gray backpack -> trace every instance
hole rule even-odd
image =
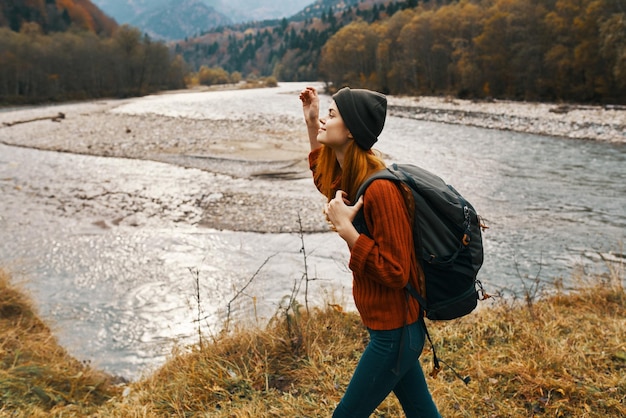
[[[448,320],[466,315],[476,308],[478,300],[485,297],[480,281],[476,277],[483,262],[483,250],[480,220],[473,206],[458,193],[455,189],[433,173],[416,166],[408,164],[393,165],[376,173],[366,180],[357,193],[356,199],[363,195],[368,186],[377,179],[386,179],[406,184],[411,190],[414,202],[415,210],[413,217],[413,233],[416,256],[422,267],[425,275],[426,295],[421,295],[409,284],[406,290],[418,300],[430,320]],[[358,232],[369,234],[361,209],[353,223]]]

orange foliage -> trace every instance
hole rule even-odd
[[[82,28],[90,31],[95,32],[95,27],[93,18],[89,14],[82,5],[76,4],[75,0],[57,0],[56,3],[58,9],[61,10],[66,9],[72,21],[77,25]]]
[[[57,9],[61,12],[66,9],[73,23],[82,29],[97,33],[103,33],[110,36],[117,26],[116,22],[105,14],[89,0],[56,0]]]

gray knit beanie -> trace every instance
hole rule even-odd
[[[387,101],[385,96],[380,93],[363,89],[351,89],[348,87],[344,87],[337,92],[333,97],[342,118],[346,126],[353,136],[355,141],[359,147],[365,150],[369,150],[377,140],[384,126],[386,115]]]

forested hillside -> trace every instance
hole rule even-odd
[[[65,31],[73,26],[79,29],[85,30],[100,34],[111,35],[117,24],[114,20],[107,16],[89,0],[5,0],[0,3],[0,27],[8,27],[14,31],[19,31],[25,21],[38,24],[44,33]]]
[[[417,0],[400,1],[378,0],[318,0],[292,18],[273,21],[256,22],[219,28],[208,32],[199,37],[179,42],[175,46],[176,53],[181,54],[192,69],[197,70],[202,66],[223,68],[229,72],[240,72],[246,76],[252,74],[259,76],[273,75],[278,79],[284,81],[315,80],[319,78],[318,65],[322,48],[327,41],[341,28],[356,20],[371,22],[389,17],[397,11],[417,6]]]
[[[0,54],[0,102],[25,102],[143,94],[157,90],[182,87],[185,72],[227,72],[240,78],[273,76],[280,81],[324,80],[334,89],[346,85],[369,88],[392,94],[427,95],[451,95],[469,98],[500,98],[537,101],[564,101],[626,104],[626,2],[622,0],[337,0],[317,0],[292,18],[222,27],[170,45],[153,41],[138,30],[126,26],[119,28],[87,0],[12,0],[0,4]]]
[[[155,91],[183,87],[185,66],[181,58],[174,58],[166,44],[151,41],[138,30],[127,26],[119,27],[88,0],[32,0],[0,2],[0,103],[30,103],[108,97],[121,97],[144,94]]]
[[[463,97],[550,101],[561,100],[584,102],[626,102],[626,3],[622,0],[482,0],[378,1],[374,0],[348,1],[319,0],[292,19],[235,26],[206,33],[201,37],[178,43],[175,47],[193,69],[215,66],[247,75],[273,75],[280,80],[325,80],[336,86],[348,85],[367,87],[394,94],[449,94]]]

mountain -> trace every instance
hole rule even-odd
[[[110,35],[117,26],[116,22],[108,16],[93,3],[89,0],[47,0],[45,1],[0,1],[0,27],[8,27],[14,31],[19,31],[23,24],[29,22],[38,24],[44,33],[64,31],[73,26],[99,34]]]
[[[291,16],[289,20],[294,21],[306,20],[313,18],[331,17],[340,13],[350,13],[350,11],[359,11],[366,13],[363,17],[369,20],[376,19],[370,12],[375,14],[386,9],[395,10],[402,8],[408,8],[417,7],[418,0],[314,0],[314,1]],[[451,1],[449,0],[437,0],[440,1]],[[428,3],[428,0],[423,1]],[[378,9],[378,12],[373,11]]]
[[[153,38],[165,40],[172,40],[181,39],[195,35],[202,31],[212,29],[216,27],[231,24],[232,22],[228,17],[223,14],[218,12],[213,8],[208,6],[201,0],[184,0],[172,2],[159,9],[149,10],[140,14],[130,22],[131,25],[139,28]]]
[[[103,11],[113,17],[119,23],[127,23],[138,28],[152,37],[169,40],[178,40],[228,24],[288,17],[298,12],[313,0],[193,0],[93,0]]]
[[[238,23],[276,19],[292,16],[314,1],[315,0],[220,0],[212,2],[215,3],[221,3],[214,6],[217,9],[230,16],[234,23]]]

